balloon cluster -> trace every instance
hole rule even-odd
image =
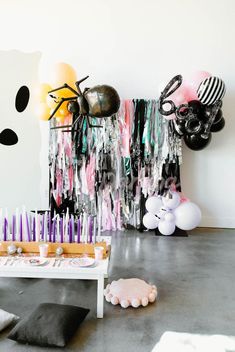
[[[168,236],[173,234],[175,230],[176,226],[180,229],[185,230],[191,230],[198,226],[201,220],[201,212],[198,206],[190,201],[182,201],[182,200],[178,192],[172,191],[169,190],[165,196],[153,196],[148,198],[145,205],[148,212],[144,215],[143,219],[143,223],[146,228],[152,230],[158,228],[159,232],[164,235]]]
[[[65,82],[73,88],[75,89],[75,83],[77,79],[75,70],[67,63],[58,63],[55,64],[51,73],[51,81],[48,83],[44,83],[40,84],[37,88],[36,95],[37,104],[36,109],[36,113],[38,117],[42,120],[49,120],[52,113],[58,104],[61,98],[66,98],[71,96],[71,91],[65,88],[62,89],[53,94],[53,97],[47,93],[58,86],[63,86]],[[64,102],[57,111],[55,116],[59,122],[63,123],[65,119],[69,112],[67,108],[67,102]]]
[[[176,133],[182,137],[183,137],[186,144],[191,150],[200,150],[205,148],[210,143],[212,136],[211,132],[217,132],[223,129],[225,125],[225,120],[221,109],[222,105],[222,99],[225,93],[225,83],[219,78],[211,75],[207,72],[201,71],[194,74],[189,80],[183,80],[182,76],[178,75],[172,78],[165,88],[161,93],[159,100],[159,112],[167,119],[172,121]]]

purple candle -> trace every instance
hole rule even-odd
[[[48,213],[46,210],[44,220],[44,241],[47,242],[48,232],[48,225],[47,227],[48,223]]]
[[[49,216],[49,229],[48,233],[49,237],[49,242],[51,242],[51,232],[52,228],[51,219],[51,213]]]
[[[80,218],[78,218],[77,223],[77,243],[80,243],[81,229],[81,225]]]
[[[63,230],[63,217],[61,217],[60,222],[60,242],[63,243],[63,235],[64,237]]]
[[[67,232],[68,236],[66,237],[68,237],[68,241],[70,244],[70,220],[68,220],[67,228]]]
[[[27,213],[25,213],[26,219],[27,233],[28,241],[30,241],[31,240],[30,235],[30,230],[29,221]]]
[[[70,218],[69,223],[69,243],[72,243],[72,221]]]
[[[92,243],[92,238],[93,226],[93,222],[92,217],[90,217],[89,222],[89,242]]]
[[[23,222],[22,213],[20,216],[20,240],[22,243],[23,239]]]
[[[56,219],[53,220],[52,229],[52,241],[55,242],[56,242],[55,238],[56,240]]]
[[[34,216],[33,219],[33,241],[36,241],[36,221]]]
[[[15,231],[16,223],[16,219],[15,215],[13,215],[12,222],[12,240],[15,241]]]
[[[7,241],[7,220],[8,219],[4,218],[4,241]]]
[[[73,244],[74,240],[74,220],[73,216],[72,216],[70,224],[71,232],[71,241]]]
[[[76,242],[73,240],[75,240],[74,231],[74,217],[75,216],[71,215],[71,231],[72,233],[71,234],[72,238],[72,242]]]
[[[41,237],[43,241],[44,239],[44,225],[45,217],[43,213],[42,220],[41,233]]]

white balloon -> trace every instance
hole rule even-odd
[[[169,209],[167,209],[163,206],[162,206],[159,211],[158,211],[156,215],[159,216],[157,217],[161,219],[164,218],[168,210]]]
[[[175,217],[173,213],[171,212],[167,212],[164,217],[164,220],[170,222],[175,221]]]
[[[169,198],[169,195],[168,195],[164,197],[162,197],[162,201],[165,207],[168,207],[170,209],[175,209],[180,203],[180,196],[177,192],[173,192],[171,191],[170,193],[172,197],[173,198]]]
[[[153,214],[157,214],[157,213],[160,209],[162,205],[162,202],[161,197],[153,196],[148,198],[145,204],[145,206],[148,212],[149,212]]]
[[[158,226],[158,228],[161,234],[168,236],[173,234],[175,230],[175,223],[171,221],[160,220]]]
[[[143,222],[144,226],[148,229],[152,229],[150,230],[157,228],[159,220],[158,219],[154,214],[150,213],[146,213],[143,218]]]
[[[198,226],[201,220],[201,211],[199,207],[194,203],[190,202],[182,202],[173,212],[175,216],[175,223],[177,227],[183,230],[191,230]]]

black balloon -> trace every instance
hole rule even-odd
[[[211,117],[213,106],[206,106],[204,109],[204,115],[206,120],[207,120]],[[222,111],[223,110],[219,109],[216,115],[213,123],[217,123],[218,122],[222,119],[223,115]]]
[[[204,108],[203,104],[196,100],[191,100],[193,101],[189,101],[188,104],[189,107],[192,108],[192,112],[196,115],[197,115],[197,118],[201,121],[205,121],[206,117],[205,119],[204,112]]]
[[[209,133],[208,138],[205,138],[204,139],[203,134],[188,134],[184,135],[184,140],[186,145],[191,149],[195,151],[201,150],[208,146],[212,138],[211,133]]]
[[[198,119],[195,117],[191,117],[185,122],[185,126],[186,134],[197,134],[201,132],[203,128],[203,122]]]
[[[225,120],[223,117],[218,121],[220,122],[214,123],[212,124],[211,129],[210,131],[213,132],[218,132],[222,130],[224,128],[225,124]]]
[[[204,111],[204,115],[206,120],[208,120],[211,116],[213,108],[213,106],[205,106]],[[217,122],[222,118],[223,114],[221,109],[219,109],[215,117],[214,122]]]
[[[223,114],[221,109],[220,108],[216,116],[215,117],[214,122],[213,120],[213,124],[215,124],[219,122],[221,122],[219,121],[223,118]]]

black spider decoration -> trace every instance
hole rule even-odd
[[[73,117],[73,121],[71,125],[67,125],[55,127],[52,127],[52,129],[65,128],[72,128],[65,131],[68,132],[74,131],[74,127],[79,120],[82,119],[82,123],[86,118],[89,127],[103,127],[99,125],[92,125],[90,118],[94,117],[99,118],[107,117],[111,116],[116,113],[119,109],[120,105],[120,100],[119,96],[117,92],[113,87],[106,85],[98,85],[91,88],[86,88],[82,93],[80,86],[81,83],[86,80],[90,76],[86,76],[86,77],[74,83],[76,84],[77,91],[65,83],[63,86],[59,87],[48,92],[51,98],[58,104],[50,116],[49,120],[54,116],[60,107],[64,102],[68,102],[67,107],[68,111],[72,113]],[[63,98],[58,98],[52,93],[66,88],[71,91],[74,95],[74,96]]]

